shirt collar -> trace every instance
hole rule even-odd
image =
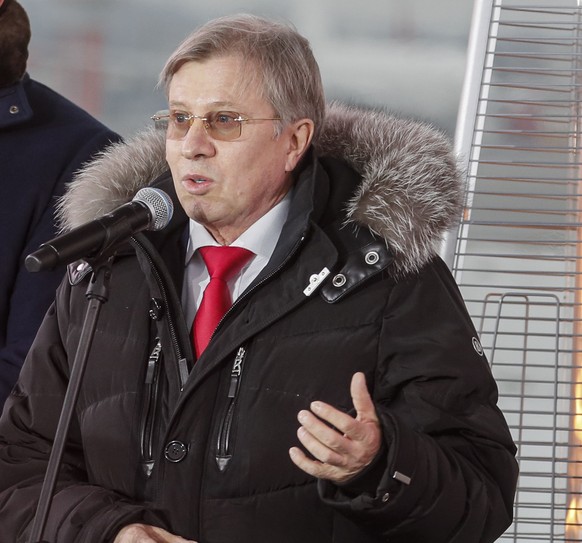
[[[282,200],[258,220],[234,241],[232,245],[250,250],[256,255],[269,259],[273,252],[287,218],[292,195],[291,189]],[[219,245],[210,234],[205,227],[190,218],[189,227],[190,232],[185,263],[188,263],[197,249],[204,246],[215,246]]]

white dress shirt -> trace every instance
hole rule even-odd
[[[265,214],[232,243],[231,246],[241,247],[251,251],[254,255],[235,277],[228,282],[233,303],[259,274],[271,257],[278,240],[287,217],[291,198],[290,190],[282,201]],[[189,227],[190,232],[185,263],[186,267],[182,295],[182,303],[187,321],[191,328],[196,311],[201,302],[204,290],[210,279],[205,263],[197,249],[204,246],[220,246],[202,224],[189,220]]]

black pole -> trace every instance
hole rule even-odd
[[[70,425],[80,389],[82,380],[101,308],[108,299],[111,274],[111,259],[107,259],[104,264],[93,267],[94,271],[86,295],[89,301],[77,350],[73,364],[48,464],[30,536],[29,543],[50,543],[42,540],[43,534],[48,517]]]

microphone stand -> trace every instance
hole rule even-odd
[[[107,255],[100,254],[96,259],[86,260],[92,265],[93,273],[86,294],[89,301],[82,330],[74,360],[54,440],[29,539],[29,543],[50,543],[42,539],[50,508],[71,421],[86,366],[98,319],[102,305],[108,301],[111,275],[112,259],[108,250]]]

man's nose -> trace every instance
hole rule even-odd
[[[208,133],[205,127],[205,120],[195,118],[190,121],[190,127],[183,140],[182,145],[182,153],[184,157],[191,159],[201,156],[213,156],[215,152],[214,140]]]

